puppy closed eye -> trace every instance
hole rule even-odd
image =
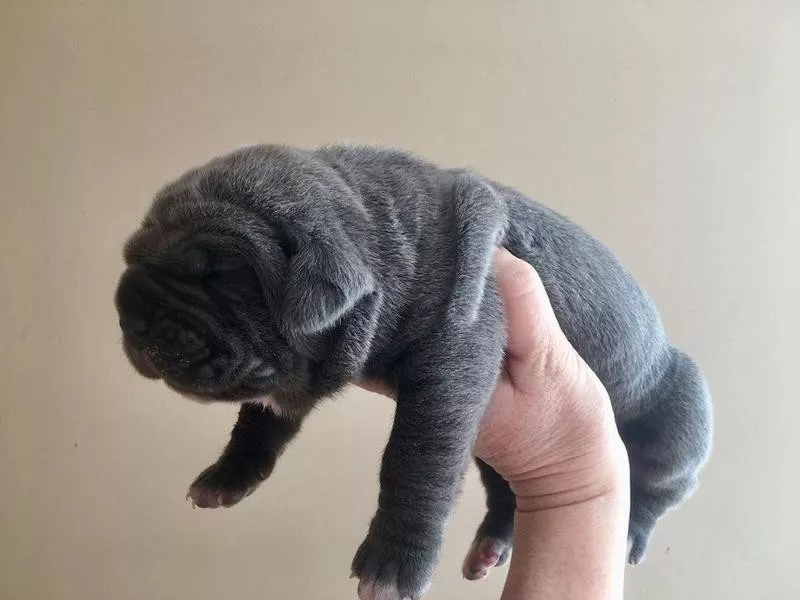
[[[286,257],[289,258],[293,257],[298,251],[297,244],[286,232],[281,232],[278,238],[278,244],[281,250]]]
[[[190,248],[185,252],[183,265],[187,273],[193,277],[200,278],[208,276],[211,272],[211,261],[208,253],[201,249],[197,248]]]
[[[243,261],[242,257],[235,254],[216,250],[210,250],[194,246],[184,251],[181,258],[180,267],[183,273],[197,280],[211,280],[217,282],[234,282],[242,278],[252,268]]]
[[[221,252],[216,252],[212,255],[209,251],[201,248],[193,247],[185,251],[182,260],[182,266],[189,275],[198,279],[204,279],[215,275],[225,276],[246,270],[251,268],[243,262],[242,258],[234,254],[230,254]]]

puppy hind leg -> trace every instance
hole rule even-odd
[[[710,451],[713,427],[710,395],[705,380],[691,358],[673,348],[671,364],[658,384],[647,395],[643,402],[647,408],[642,416],[621,424],[620,433],[628,451],[631,473],[631,507],[629,527],[629,564],[637,564],[643,560],[650,537],[657,520],[668,510],[677,505],[692,493],[697,484],[699,471],[706,462]]]
[[[515,497],[507,482],[491,467],[481,460],[475,458],[486,493],[487,512],[478,528],[473,542],[464,561],[462,573],[466,579],[477,580],[485,578],[493,567],[500,566],[505,563],[510,555],[513,535],[514,517],[516,504]]]

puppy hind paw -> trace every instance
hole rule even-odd
[[[629,529],[627,551],[627,562],[631,565],[638,565],[644,561],[648,545],[651,532],[650,530],[641,530],[632,526]]]
[[[465,579],[472,581],[481,580],[488,576],[492,568],[500,566],[506,562],[511,552],[511,545],[508,541],[489,536],[475,539],[466,556],[462,568],[462,574]]]

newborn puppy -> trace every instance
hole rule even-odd
[[[146,218],[124,248],[127,266],[115,296],[126,353],[137,370],[194,399],[240,403],[239,417],[224,453],[192,483],[188,496],[199,507],[231,506],[252,492],[267,476],[313,406],[358,378],[380,380],[397,390],[396,415],[382,461],[378,509],[352,564],[362,600],[419,598],[429,585],[447,521],[469,460],[479,424],[500,372],[505,341],[502,307],[490,266],[495,248],[501,245],[537,268],[565,334],[607,388],[631,463],[630,563],[640,562],[657,518],[692,492],[711,445],[711,410],[708,389],[693,360],[669,344],[653,303],[605,247],[571,222],[512,189],[462,169],[442,169],[402,152],[363,147],[328,147],[312,152],[274,145],[244,148],[190,171],[159,192]],[[485,463],[477,461],[487,493],[487,511],[465,565],[465,576],[477,578],[509,556],[515,501],[507,483]]]

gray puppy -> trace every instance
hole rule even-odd
[[[605,247],[565,218],[510,189],[466,170],[442,169],[402,152],[362,147],[328,147],[311,152],[276,145],[244,148],[190,171],[160,191],[142,225],[125,246],[126,267],[116,297],[126,353],[137,370],[192,398],[241,403],[239,417],[224,453],[190,486],[189,497],[200,507],[231,506],[253,491],[266,476],[313,406],[357,378],[379,379],[397,390],[396,418],[382,460],[378,509],[352,564],[362,599],[421,597],[430,582],[447,520],[470,457],[478,426],[496,383],[503,359],[504,333],[502,306],[490,266],[495,247],[503,246],[537,268],[564,333],[607,388],[631,463],[630,563],[640,562],[657,519],[691,492],[710,449],[712,423],[709,390],[694,362],[668,343],[654,304]],[[487,493],[487,511],[466,564],[466,576],[481,574],[507,557],[511,542],[515,501],[507,483],[486,464],[477,461]]]

